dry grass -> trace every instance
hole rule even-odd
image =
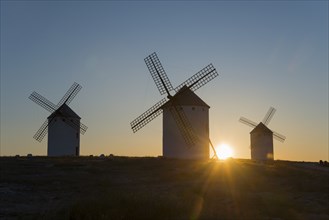
[[[0,219],[7,219],[329,219],[329,169],[309,169],[304,167],[318,166],[313,162],[302,166],[294,162],[277,161],[271,164],[261,164],[246,160],[233,159],[224,162],[204,161],[189,161],[154,158],[130,158],[126,157],[100,158],[81,157],[77,158],[48,158],[44,157],[22,158],[4,158],[0,159],[1,165],[0,200]]]

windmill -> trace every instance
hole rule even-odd
[[[163,113],[163,156],[171,158],[198,159],[209,159],[209,142],[214,152],[214,157],[217,157],[216,152],[209,138],[209,106],[193,92],[198,89],[219,75],[211,63],[174,89],[155,52],[144,59],[150,73],[161,95],[167,94],[167,98],[164,98],[158,102],[130,123],[133,131],[135,133],[162,113]],[[174,96],[169,93],[175,91]]]
[[[262,121],[258,124],[250,120],[243,117],[242,116],[239,120],[240,122],[245,124],[254,128],[250,133],[251,147],[251,159],[256,160],[272,160],[274,159],[273,148],[273,138],[274,138],[282,142],[286,139],[286,137],[280,134],[269,129],[267,126],[272,118],[276,110],[275,108],[271,107],[270,108]]]
[[[84,134],[88,127],[80,122],[80,117],[68,106],[73,99],[82,88],[78,83],[74,83],[62,98],[57,105],[54,104],[41,95],[34,91],[29,97],[33,101],[51,113],[51,114],[47,119],[42,125],[33,137],[40,143],[48,132],[48,144],[47,155],[50,156],[73,156],[71,155],[79,156],[80,150],[80,133]]]

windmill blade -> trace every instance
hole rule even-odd
[[[240,122],[245,124],[251,127],[256,127],[257,125],[258,124],[246,118],[242,117],[239,119]]]
[[[273,131],[273,137],[277,140],[281,142],[284,142],[286,138],[285,136]]]
[[[41,95],[34,91],[29,97],[29,99],[30,99],[48,111],[52,113],[53,112],[57,109],[57,106]]]
[[[59,107],[64,104],[64,103],[68,105],[73,99],[81,89],[82,87],[82,86],[75,82],[74,83],[70,88],[59,102],[57,105]]]
[[[193,130],[192,126],[185,113],[183,109],[179,106],[174,106],[170,108],[170,111],[173,117],[180,132],[184,139],[187,144],[195,144],[198,138]]]
[[[270,108],[264,118],[262,122],[264,125],[268,125],[274,114],[276,110],[274,107],[270,107]]]
[[[144,59],[145,62],[160,93],[162,95],[166,93],[170,96],[169,91],[172,91],[173,89],[168,77],[163,68],[155,52],[153,53]]]
[[[40,142],[42,141],[45,136],[48,132],[48,127],[52,125],[54,121],[52,120],[55,118],[51,118],[50,120],[47,119],[41,126],[38,130],[33,137],[35,139]]]
[[[166,99],[167,98],[164,98],[161,100],[153,106],[138,117],[130,123],[132,129],[134,133],[136,132],[147,124],[162,113],[162,111],[161,107],[167,102]]]
[[[73,128],[77,130],[79,130],[80,133],[83,134],[85,133],[88,127],[80,122],[76,120],[72,120],[66,119],[64,122],[69,125]]]
[[[35,139],[40,142],[41,142],[47,133],[48,131],[48,120],[46,120],[41,126],[33,137]]]
[[[210,64],[195,74],[187,80],[175,88],[176,93],[177,92],[185,85],[193,91],[195,91],[213,79],[219,75],[216,70],[213,66],[214,65]]]
[[[80,133],[83,134],[85,133],[88,128],[87,126],[80,122]]]

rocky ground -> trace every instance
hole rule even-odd
[[[174,160],[159,158],[100,157],[68,157],[58,158],[36,157],[0,157],[0,219],[248,219],[329,219],[329,168],[320,166],[316,163],[278,161],[268,164],[259,163],[248,160],[232,159],[225,161],[194,161]]]

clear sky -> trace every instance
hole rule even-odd
[[[47,155],[47,137],[40,143],[34,140],[33,136],[50,113],[27,98],[34,90],[56,104],[75,81],[84,87],[69,106],[82,117],[82,123],[88,126],[88,131],[81,138],[81,155],[111,154],[133,156],[156,156],[162,153],[162,117],[158,117],[137,133],[133,133],[129,123],[162,98],[157,89],[144,62],[144,58],[156,51],[174,88],[211,62],[221,75],[195,92],[210,106],[210,138],[214,144],[226,143],[232,147],[236,158],[250,158],[250,127],[238,122],[240,115],[260,123],[270,106],[278,109],[268,127],[288,137],[284,143],[274,141],[275,159],[313,161],[328,160],[328,1],[183,1],[177,2],[123,1],[1,1],[1,155],[25,155],[29,153],[36,155]]]

